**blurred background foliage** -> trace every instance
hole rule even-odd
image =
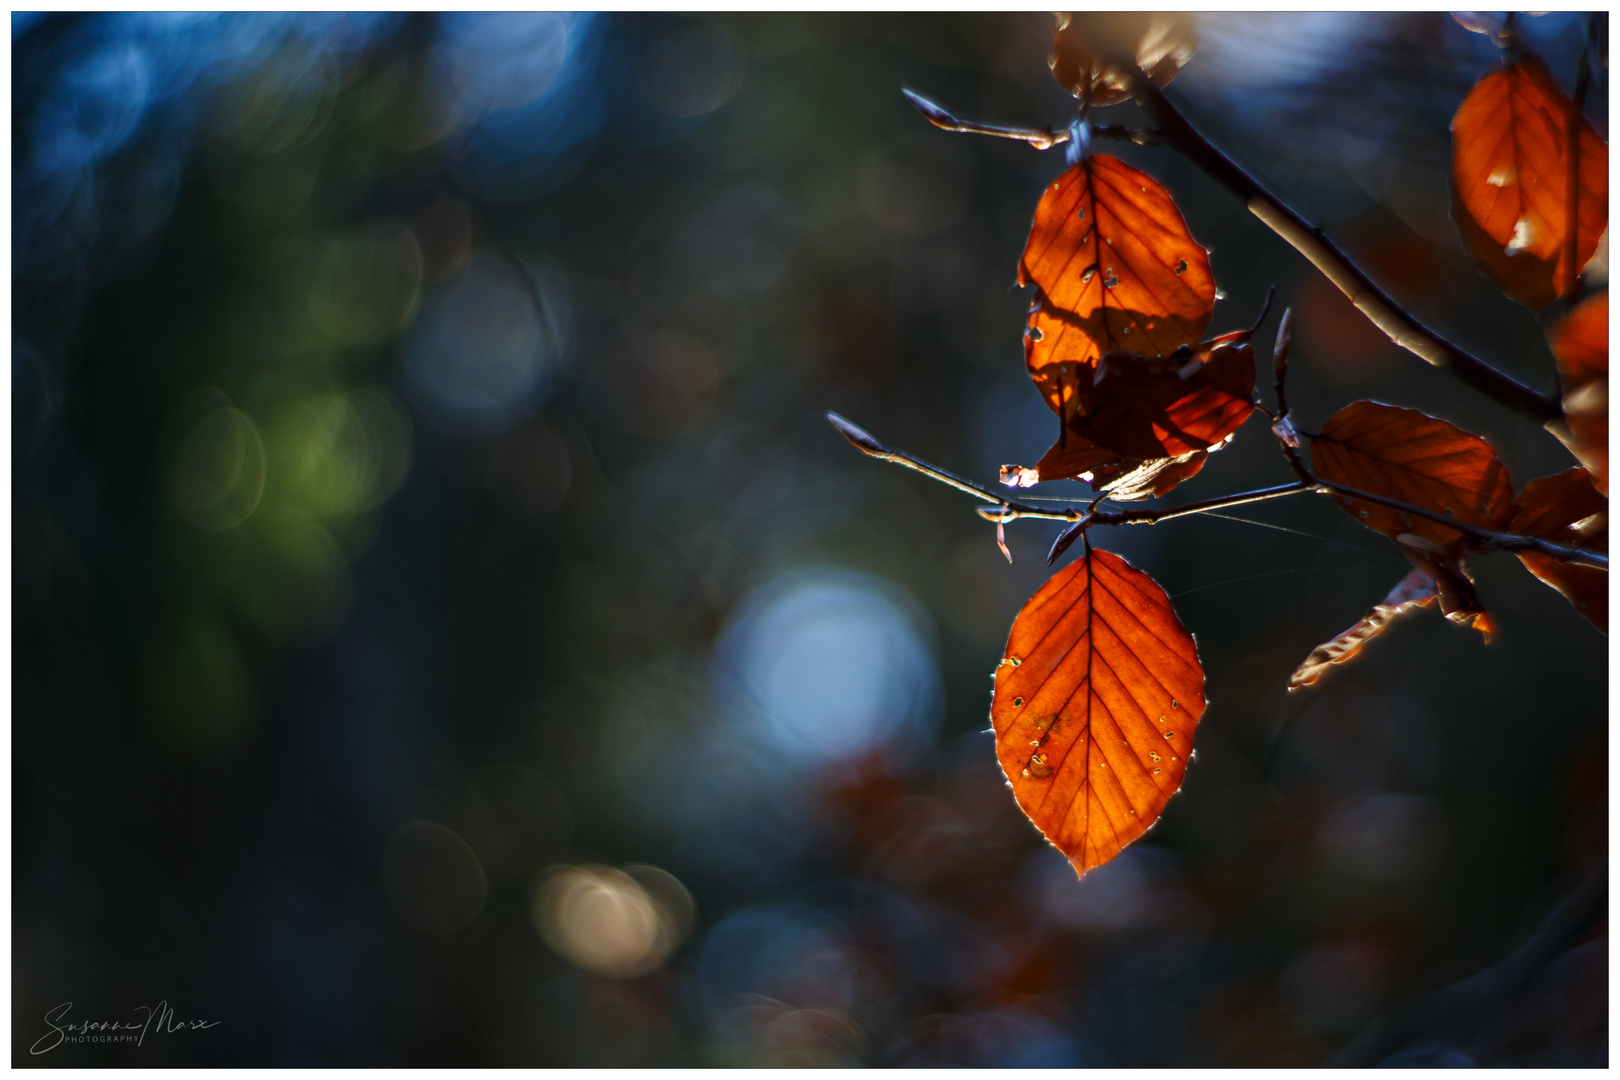
[[[833,407],[892,443],[982,479],[1043,452],[1056,427],[1021,368],[1025,297],[1010,287],[1035,202],[1061,154],[931,130],[899,94],[908,85],[975,119],[1062,125],[1074,104],[1048,75],[1049,16],[13,15],[13,1061],[51,1064],[774,1065],[1277,1065],[1322,1063],[1376,1018],[1502,959],[1596,866],[1607,851],[1606,641],[1508,557],[1477,560],[1495,642],[1419,616],[1313,692],[1285,700],[1284,679],[1312,646],[1356,620],[1404,571],[1395,551],[1325,502],[1270,503],[1244,512],[1098,536],[1163,582],[1202,646],[1211,701],[1185,788],[1150,835],[1082,883],[1016,811],[984,731],[988,680],[1013,614],[1044,577],[1049,525],[1012,526],[1010,568],[963,498],[853,453],[821,418]],[[1536,386],[1554,385],[1541,325],[1474,270],[1448,218],[1449,117],[1496,50],[1441,14],[1200,15],[1201,50],[1170,91],[1203,130],[1329,230],[1418,316]],[[1269,286],[1295,311],[1294,409],[1306,425],[1363,395],[1429,410],[1492,438],[1519,483],[1571,464],[1554,440],[1394,348],[1235,200],[1162,148],[1107,145],[1173,191],[1225,291],[1212,331],[1251,323]],[[1606,924],[1584,918],[1507,984],[1375,1051],[1405,1063],[1606,1064]],[[72,1000],[77,1019],[121,1017],[161,999],[215,1029],[28,1055],[47,1008]],[[1285,465],[1256,420],[1177,499],[1286,481]],[[1523,27],[1568,88],[1585,21],[1552,13]],[[1606,133],[1606,81],[1587,100]]]

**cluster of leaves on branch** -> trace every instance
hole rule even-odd
[[[1071,166],[1043,192],[1017,272],[1033,293],[1024,340],[1028,375],[1059,421],[1058,440],[1034,466],[1004,466],[1001,483],[1014,488],[1074,478],[1116,503],[1162,496],[1193,475],[1262,408],[1298,483],[1169,510],[1101,510],[1096,502],[1057,513],[1018,503],[895,451],[836,416],[833,422],[864,452],[900,462],[993,502],[979,513],[1000,526],[1019,517],[1067,519],[1049,562],[1079,539],[1084,554],[1054,575],[1019,611],[996,674],[991,714],[1000,762],[1021,808],[1081,873],[1110,859],[1153,824],[1182,781],[1205,700],[1197,647],[1157,583],[1117,555],[1091,546],[1089,529],[1306,492],[1328,495],[1358,522],[1392,540],[1413,567],[1356,625],[1310,652],[1289,680],[1290,690],[1312,685],[1405,614],[1428,606],[1490,638],[1492,627],[1466,562],[1474,551],[1508,550],[1607,633],[1607,291],[1580,299],[1580,274],[1607,228],[1607,147],[1581,112],[1591,59],[1584,55],[1573,101],[1506,25],[1500,35],[1504,63],[1470,91],[1453,120],[1452,202],[1462,241],[1506,295],[1539,312],[1562,299],[1569,307],[1547,329],[1563,395],[1540,409],[1538,396],[1419,326],[1315,231],[1199,136],[1158,92],[1190,60],[1198,43],[1187,23],[1162,15],[1061,17],[1050,63],[1055,76],[1079,101],[1079,118],[1066,132],[971,124],[907,91],[921,112],[940,128],[1022,139],[1041,149],[1067,142]],[[1265,409],[1255,392],[1254,328],[1202,339],[1220,298],[1205,249],[1193,238],[1172,195],[1152,177],[1090,146],[1100,132],[1132,141],[1160,138],[1201,164],[1319,267],[1399,343],[1536,419],[1565,442],[1580,465],[1516,488],[1490,443],[1438,417],[1373,401],[1351,402],[1310,434],[1296,427],[1285,400],[1290,315],[1284,313],[1273,352],[1276,410]],[[1148,134],[1096,127],[1091,110],[1135,97],[1159,126]]]

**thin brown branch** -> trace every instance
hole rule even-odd
[[[1055,539],[1047,557],[1048,564],[1054,562],[1077,538],[1086,534],[1093,525],[1154,524],[1179,517],[1297,494],[1310,490],[1309,484],[1301,482],[1293,484],[1204,500],[1171,508],[1149,508],[1108,511],[1091,510],[1065,530]]]
[[[1154,122],[1161,138],[1244,201],[1253,214],[1307,258],[1391,340],[1432,365],[1448,371],[1488,397],[1555,432],[1564,425],[1559,399],[1528,387],[1429,329],[1392,299],[1339,249],[1321,228],[1312,226],[1205,138],[1182,115],[1151,80],[1137,72],[1132,77],[1134,97]]]
[[[1288,417],[1289,409],[1286,401],[1285,390],[1287,367],[1291,345],[1291,308],[1287,308],[1280,320],[1274,341],[1273,360],[1274,392],[1277,408],[1277,419]]]
[[[1381,505],[1411,516],[1420,517],[1463,533],[1475,547],[1514,552],[1525,551],[1542,554],[1562,562],[1608,570],[1608,558],[1606,553],[1554,543],[1539,537],[1499,532],[1470,525],[1436,512],[1373,493],[1317,478],[1315,491]]]
[[[826,416],[836,429],[855,447],[869,456],[899,464],[963,492],[980,497],[994,506],[979,509],[982,517],[997,523],[1024,518],[1066,521],[1077,521],[1082,511],[1077,509],[1061,510],[1044,509],[1005,498],[980,485],[923,461],[903,451],[893,450],[878,442],[873,436],[835,412],[829,411]]]
[[[1073,136],[1073,127],[1058,130],[976,122],[958,118],[937,103],[909,89],[902,89],[904,94],[917,111],[937,127],[950,132],[984,135],[1026,142],[1038,150],[1044,150],[1070,141]],[[1093,137],[1132,142],[1138,145],[1146,145],[1157,141],[1156,133],[1131,129],[1120,125],[1092,125],[1090,130]]]
[[[1094,511],[1089,515],[1092,525],[1154,524],[1184,516],[1298,494],[1311,490],[1310,486],[1302,481],[1289,484],[1232,495],[1213,498],[1169,508],[1144,508],[1136,510]]]
[[[1552,542],[1539,537],[1498,532],[1463,523],[1447,515],[1381,495],[1321,479],[1310,470],[1299,451],[1298,436],[1286,411],[1280,411],[1271,429],[1292,469],[1301,481],[1301,486],[1318,493],[1333,494],[1389,507],[1409,516],[1419,517],[1455,530],[1467,537],[1475,547],[1508,551],[1531,551],[1568,563],[1591,566],[1608,570],[1607,554]],[[1284,326],[1280,328],[1276,349],[1283,359],[1275,364],[1278,395],[1281,402],[1286,371],[1287,338],[1284,333],[1289,319],[1285,312]]]
[[[1096,525],[1150,524],[1214,510],[1303,493],[1333,494],[1375,503],[1458,530],[1478,548],[1511,551],[1532,551],[1568,563],[1608,568],[1607,554],[1558,544],[1537,537],[1502,533],[1473,526],[1438,513],[1377,494],[1326,481],[1309,474],[1295,483],[1199,501],[1177,507],[1095,511],[1095,502],[1083,508],[1046,509],[1004,498],[982,486],[906,453],[886,447],[873,436],[833,411],[826,417],[851,444],[869,456],[899,464],[991,504],[976,511],[986,520],[999,525],[1023,518],[1070,522],[1071,529],[1058,539],[1069,541]],[[1066,543],[1053,549],[1059,554]]]
[[[1279,443],[1292,472],[1307,484],[1314,484],[1315,480],[1299,452],[1300,444],[1299,436],[1291,418],[1286,396],[1287,363],[1291,344],[1291,309],[1286,309],[1280,322],[1275,340],[1273,356],[1274,388],[1278,411],[1273,420],[1271,431]]]

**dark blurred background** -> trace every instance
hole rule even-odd
[[[1312,646],[1351,624],[1405,572],[1397,552],[1326,501],[1301,500],[1095,535],[1162,582],[1202,647],[1210,702],[1184,789],[1149,836],[1082,882],[1017,812],[984,732],[989,679],[1013,615],[1042,580],[1054,525],[1012,524],[1008,566],[970,499],[855,453],[822,419],[831,407],[893,444],[988,482],[1002,462],[1032,464],[1057,432],[1021,366],[1025,296],[1011,287],[1034,205],[1064,153],[935,131],[900,96],[906,85],[978,120],[1064,125],[1075,105],[1047,72],[1050,16],[13,15],[13,964],[12,1061],[52,1065],[1311,1065],[1355,1044],[1357,1063],[1606,1065],[1607,939],[1598,901],[1607,846],[1606,639],[1508,556],[1475,560],[1494,642],[1423,612],[1308,694],[1285,697],[1285,678]],[[1202,48],[1169,91],[1198,126],[1334,236],[1420,318],[1534,385],[1555,384],[1542,326],[1473,268],[1448,217],[1449,116],[1497,50],[1443,14],[1198,15]],[[1573,464],[1554,439],[1395,348],[1236,201],[1164,148],[1102,144],[1170,187],[1226,290],[1211,330],[1249,325],[1271,285],[1296,313],[1291,401],[1307,427],[1360,396],[1426,409],[1490,437],[1519,483]],[[156,1003],[218,1026],[30,1053],[49,1009],[72,1001],[70,1020],[138,1020]],[[1289,479],[1260,417],[1172,500],[1207,497]],[[1571,87],[1584,16],[1525,19],[1526,37]],[[1601,71],[1588,110],[1606,134],[1607,79]],[[1433,993],[1488,968],[1444,1009]]]

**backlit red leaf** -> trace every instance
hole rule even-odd
[[[1344,663],[1354,658],[1372,639],[1381,634],[1399,617],[1435,603],[1437,596],[1436,581],[1424,570],[1413,568],[1387,595],[1353,626],[1329,641],[1316,647],[1290,677],[1287,689],[1296,690],[1316,683],[1331,665]]]
[[[1081,874],[1108,861],[1152,825],[1182,782],[1199,718],[1204,710],[1203,675],[1194,640],[1176,616],[1162,588],[1113,552],[1091,550],[1052,576],[1018,613],[996,674],[991,713],[999,761],[1021,808]]]
[[[1519,512],[1510,525],[1511,531],[1572,545],[1607,550],[1607,499],[1596,491],[1585,468],[1574,468],[1556,475],[1529,481],[1518,497]],[[1583,614],[1606,634],[1607,628],[1608,572],[1599,568],[1567,564],[1541,554],[1520,551],[1519,558],[1534,575],[1564,595]]]
[[[1607,378],[1608,366],[1609,314],[1608,295],[1605,289],[1589,297],[1576,306],[1548,330],[1548,341],[1558,365],[1561,384],[1565,393],[1570,393],[1595,379]]]
[[[1023,484],[1066,478],[1082,479],[1119,501],[1162,495],[1199,470],[1209,450],[1220,448],[1252,413],[1255,370],[1249,331],[1225,335],[1161,358],[1149,358],[1117,350],[1101,356],[1093,374],[1081,369],[1074,381],[1065,380],[1064,393],[1082,389],[1078,400],[1065,398],[1059,439],[1033,470],[1019,470],[1017,476]]]
[[[1313,470],[1323,479],[1396,500],[1483,528],[1502,529],[1514,512],[1511,481],[1492,447],[1484,439],[1421,412],[1360,400],[1336,412],[1310,442]],[[1393,538],[1413,534],[1451,551],[1461,550],[1462,534],[1441,524],[1388,507],[1335,495],[1335,501],[1368,527]]]
[[[1255,370],[1253,350],[1247,332],[1223,337],[1192,350],[1157,359],[1113,351],[1100,358],[1095,379],[1096,408],[1089,420],[1089,436],[1099,444],[1126,455],[1143,458],[1172,457],[1213,447],[1235,432],[1252,413]]]
[[[1151,177],[1108,155],[1092,155],[1070,169],[1047,189],[1039,203],[1019,271],[1019,283],[1036,286],[1025,337],[1026,366],[1050,407],[1061,415],[1065,400],[1081,404],[1090,392],[1086,377],[1102,354],[1117,348],[1147,356],[1165,355],[1198,342],[1212,315],[1216,289],[1205,249],[1192,239],[1180,212],[1168,192]]]
[[[1453,119],[1452,210],[1469,250],[1509,296],[1537,310],[1568,290],[1573,280],[1567,252],[1570,223],[1570,123],[1575,108],[1539,61],[1527,60],[1488,75],[1471,90]],[[1579,126],[1577,198],[1575,202],[1576,274],[1592,256],[1607,224],[1608,182],[1606,145],[1583,116]]]
[[[1558,364],[1565,416],[1570,432],[1571,450],[1591,473],[1593,483],[1606,497],[1608,450],[1607,397],[1608,339],[1609,327],[1607,290],[1584,300],[1548,330],[1549,343]]]

